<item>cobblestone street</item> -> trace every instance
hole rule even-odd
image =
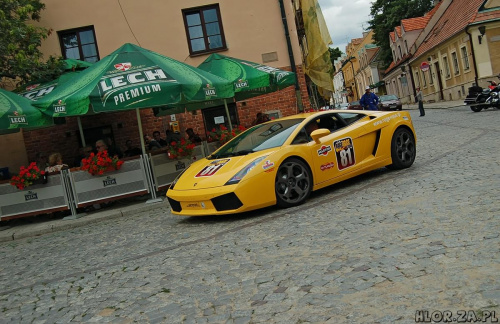
[[[427,109],[425,118],[418,117],[418,110],[410,110],[417,135],[417,157],[413,166],[407,170],[393,171],[384,168],[314,193],[304,206],[288,209],[270,208],[231,217],[185,218],[171,215],[167,201],[156,208],[63,231],[7,242],[0,243],[0,302],[2,323],[66,323],[70,322],[149,323],[415,323],[416,311],[472,311],[480,315],[490,311],[500,318],[500,140],[500,111],[490,109],[477,113],[463,106],[446,109]]]

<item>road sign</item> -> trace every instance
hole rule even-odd
[[[429,63],[425,61],[421,63],[420,68],[423,72],[428,71],[430,67]]]

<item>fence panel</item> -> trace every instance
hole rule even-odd
[[[146,194],[149,192],[148,184],[143,160],[141,159],[129,160],[124,162],[120,170],[108,172],[102,175],[92,175],[85,171],[77,171],[71,172],[71,180],[75,201],[78,207],[84,206],[102,201],[107,201],[130,196]]]
[[[22,217],[45,213],[50,213],[55,211],[68,210],[69,208],[67,193],[65,189],[61,174],[53,174],[48,176],[47,184],[35,184],[24,189],[20,190],[8,183],[0,184],[0,220],[5,220]]]

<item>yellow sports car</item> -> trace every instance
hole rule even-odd
[[[398,112],[329,110],[324,112],[306,113],[290,116],[254,126],[230,141],[209,156],[194,163],[185,170],[174,180],[166,194],[174,214],[192,216],[234,214],[277,204],[283,207],[289,207],[299,205],[307,199],[311,191],[319,189],[381,167],[397,169],[408,168],[413,164],[416,154],[416,137],[409,112]]]

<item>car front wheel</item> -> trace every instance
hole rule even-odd
[[[308,197],[312,189],[312,175],[307,165],[299,159],[293,158],[284,161],[278,168],[275,181],[275,188],[277,204],[282,207],[289,207],[296,206],[304,202]]]
[[[416,143],[413,135],[411,131],[405,128],[399,128],[393,135],[391,143],[391,150],[392,164],[387,167],[393,169],[401,169],[410,167],[413,163],[415,159],[416,155]]]

